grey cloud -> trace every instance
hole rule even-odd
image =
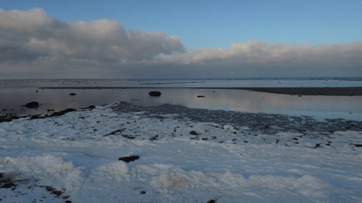
[[[231,44],[229,48],[207,48],[188,50],[184,48],[178,37],[168,35],[162,32],[147,32],[139,30],[127,30],[120,24],[114,20],[101,19],[88,22],[65,22],[51,18],[42,9],[34,9],[27,11],[4,11],[0,9],[0,77],[17,76],[22,73],[29,75],[48,77],[99,77],[205,77],[225,76],[227,77],[302,76],[362,76],[362,42],[328,45],[294,45],[278,43],[248,42]]]
[[[105,19],[96,20],[89,22],[78,22],[70,23],[52,19],[45,12],[40,9],[33,9],[28,11],[7,11],[0,10],[0,53],[8,53],[3,55],[9,61],[13,60],[17,61],[21,60],[26,61],[30,59],[35,60],[47,58],[53,60],[63,59],[80,60],[86,60],[98,62],[130,63],[149,60],[160,54],[168,54],[185,51],[180,41],[177,37],[168,36],[164,33],[160,32],[147,32],[136,30],[127,31],[123,26],[114,21]]]

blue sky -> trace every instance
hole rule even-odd
[[[0,7],[4,10],[18,9],[25,10],[37,7],[41,8],[50,16],[56,19],[71,22],[82,20],[87,21],[103,18],[115,20],[128,29],[137,29],[147,31],[159,31],[178,36],[187,48],[225,48],[234,42],[259,41],[277,43],[302,44],[329,44],[353,42],[362,40],[362,0],[310,0],[302,1],[280,0],[271,1],[261,0],[240,0],[218,1],[214,0],[182,1],[158,0],[154,1],[138,0],[116,0],[100,1],[96,0],[78,1],[71,0],[49,1],[1,0]]]
[[[15,0],[0,0],[0,78],[83,78],[168,77],[293,77],[323,76],[340,77],[362,76],[362,0],[308,0],[302,1],[280,0],[218,0],[179,1],[163,0],[113,0],[103,1],[89,0],[35,1]]]

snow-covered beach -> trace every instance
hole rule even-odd
[[[0,123],[0,200],[4,202],[362,202],[362,138],[361,122],[338,119],[322,121],[317,121],[309,117],[293,117],[275,114],[262,114],[196,109],[173,105],[163,105],[155,107],[146,107],[120,102],[120,103],[75,111],[59,116],[35,119],[23,118]],[[134,157],[134,161],[126,162],[121,160]]]

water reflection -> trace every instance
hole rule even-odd
[[[165,104],[171,104],[182,105],[193,108],[200,108],[257,113],[277,113],[291,115],[301,115],[314,116],[317,118],[343,118],[357,120],[362,120],[362,110],[360,107],[362,100],[361,96],[346,97],[340,96],[301,96],[303,97],[257,92],[253,92],[245,90],[179,89],[161,89],[162,94],[161,97],[150,97],[148,93],[151,89],[71,89],[39,89],[32,87],[15,87],[0,89],[1,104],[0,108],[6,110],[5,112],[12,112],[24,114],[38,114],[47,113],[47,110],[53,110],[58,111],[67,108],[79,108],[86,107],[90,105],[100,105],[123,101],[146,106]],[[30,101],[38,101],[40,105],[39,109],[27,109],[20,106]],[[76,96],[70,96],[69,93],[76,93]],[[200,98],[199,95],[206,96]]]

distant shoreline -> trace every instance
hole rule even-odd
[[[38,89],[199,89],[232,90],[246,90],[260,92],[279,94],[297,95],[312,96],[362,96],[362,87],[159,87],[155,86],[133,87],[106,86],[88,86],[90,87],[80,86],[61,87],[38,87]]]

